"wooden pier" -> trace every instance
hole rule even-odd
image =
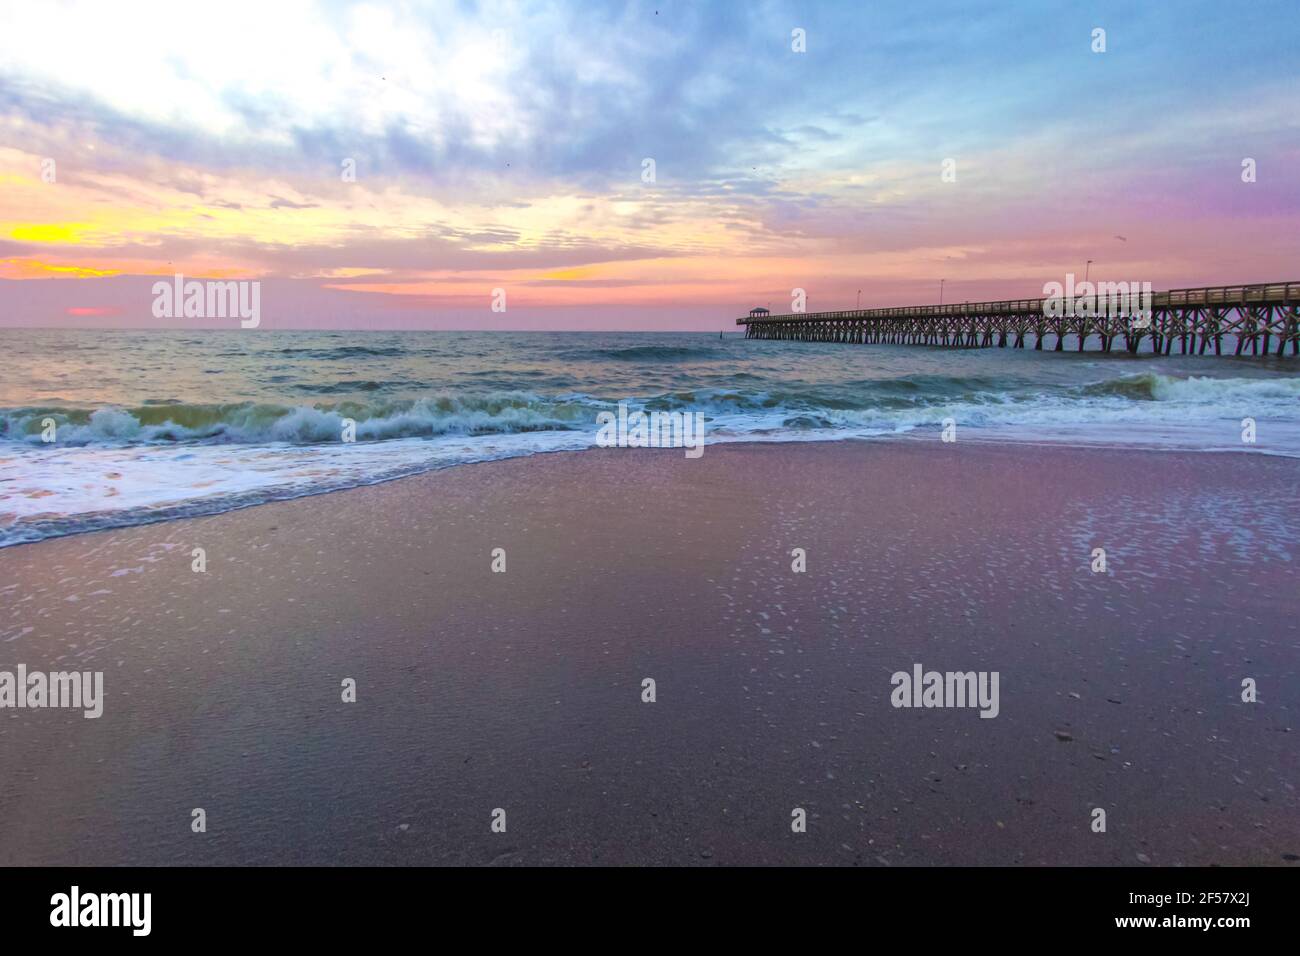
[[[1181,289],[1151,293],[1149,310],[1137,317],[1104,308],[1108,296],[1099,293],[1097,314],[1074,314],[1059,308],[1060,300],[1047,297],[1017,300],[770,315],[760,308],[735,322],[746,327],[746,338],[860,344],[905,344],[973,348],[993,346],[1023,348],[1031,335],[1037,351],[1054,338],[1054,351],[1063,351],[1068,338],[1079,352],[1092,340],[1102,352],[1111,352],[1120,341],[1127,352],[1137,353],[1145,337],[1153,353],[1171,354],[1177,342],[1179,354],[1204,354],[1212,344],[1215,356],[1224,354],[1225,340],[1231,355],[1269,355],[1300,354],[1300,283],[1294,282]]]

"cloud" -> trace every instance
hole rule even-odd
[[[302,209],[319,208],[320,203],[298,203],[278,197],[271,197],[270,209]]]
[[[576,295],[658,285],[695,297],[710,275],[718,297],[766,276],[757,259],[803,275],[926,274],[939,250],[963,250],[957,262],[1013,283],[1054,256],[1072,258],[1091,235],[1161,236],[1181,250],[1189,222],[1204,230],[1235,217],[1275,231],[1298,211],[1296,78],[1257,65],[1287,61],[1300,10],[1292,3],[1264,0],[1246,13],[1201,0],[1166,9],[1103,1],[1085,10],[1027,2],[985,7],[954,0],[918,5],[660,2],[553,4],[434,2],[397,5],[293,0],[180,5],[144,0],[127,15],[111,3],[9,4],[0,11],[0,249],[10,275],[45,276],[53,269],[155,274],[173,269],[301,280],[364,276],[368,288],[508,275],[550,289],[543,272],[595,265],[621,272],[563,281]],[[1243,155],[1258,159],[1261,179],[1245,193],[1236,173]],[[1087,40],[1097,22],[1108,29],[1109,51],[1092,55]],[[37,169],[44,156],[58,160],[58,184],[41,183]],[[1262,253],[1271,264],[1294,245],[1283,237]],[[938,164],[955,158],[958,181],[942,184]],[[791,51],[790,33],[806,30],[807,53]],[[644,159],[655,160],[655,180],[642,181]]]

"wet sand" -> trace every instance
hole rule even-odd
[[[472,864],[1128,865],[1283,864],[1300,853],[1300,573],[1300,463],[1278,457],[909,442],[711,446],[698,461],[671,450],[605,450],[490,463],[199,519],[66,538],[0,550],[0,669],[103,669],[106,701],[97,721],[66,711],[0,710],[0,864]],[[890,675],[913,668],[999,672],[1000,711],[892,708]],[[791,572],[791,549],[807,550],[807,573]],[[1094,547],[1107,549],[1108,573],[1091,571]],[[1258,703],[1240,700],[1245,677],[1258,681]],[[807,810],[807,833],[791,832],[792,809]],[[191,833],[191,810],[206,810],[207,833]],[[342,679],[357,680],[357,703],[341,701]],[[206,549],[207,572],[191,571],[192,548]],[[492,549],[506,549],[506,573],[492,573]],[[506,810],[506,833],[490,831],[493,809]],[[1106,833],[1090,830],[1096,807],[1107,811]],[[641,702],[645,677],[656,681],[656,702]]]

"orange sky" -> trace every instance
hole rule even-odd
[[[593,6],[586,14],[486,6],[475,15],[439,2],[403,11],[233,3],[227,16],[193,24],[216,46],[184,44],[186,13],[167,6],[168,30],[97,4],[82,5],[75,49],[58,46],[57,14],[39,6],[5,12],[0,51],[12,79],[0,104],[0,302],[0,324],[150,324],[149,289],[158,276],[255,279],[277,284],[270,325],[380,327],[588,327],[602,313],[610,326],[717,328],[757,303],[785,312],[796,288],[816,310],[899,302],[963,299],[1032,295],[1067,272],[1171,286],[1297,278],[1300,143],[1295,71],[1259,69],[1278,30],[1260,38],[1249,19],[1205,4],[1220,69],[1214,83],[1181,73],[1206,35],[1168,13],[1108,8],[1110,50],[1090,50],[1088,20],[1027,6],[963,24],[896,10],[873,18],[851,3],[811,14],[779,5],[748,12]],[[495,289],[506,290],[506,314],[490,311]],[[806,32],[806,49],[792,49],[791,24]],[[1230,54],[1251,46],[1251,64]]]

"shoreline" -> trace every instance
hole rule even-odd
[[[726,442],[689,461],[677,450],[601,449],[500,459],[204,516],[66,536],[0,549],[2,666],[104,670],[104,716],[0,710],[0,747],[11,770],[0,781],[0,864],[581,864],[1102,865],[1282,864],[1300,849],[1294,734],[1300,699],[1300,612],[1295,557],[1300,469],[1291,458],[971,442]],[[1000,713],[891,707],[890,674],[914,667],[1000,672]],[[1259,679],[1259,703],[1239,700],[1240,677]],[[1108,573],[1088,569],[1098,542],[1108,547]],[[1089,812],[1107,809],[1108,833],[1091,833]],[[357,703],[340,701],[341,678],[357,680]],[[507,834],[488,830],[496,807],[509,813]],[[208,833],[189,831],[194,807],[206,809]],[[790,832],[794,807],[807,809],[807,833]],[[790,551],[807,550],[807,572],[792,573]],[[191,550],[205,548],[207,572],[191,572]],[[506,549],[507,573],[490,570],[495,547]],[[641,702],[644,678],[656,680],[657,701]]]
[[[260,498],[244,503],[225,502],[194,506],[180,505],[147,515],[132,513],[127,520],[106,519],[95,526],[60,532],[25,541],[0,542],[0,551],[62,538],[215,516],[266,505],[345,492],[435,474],[456,468],[553,455],[575,455],[600,450],[597,445],[580,449],[566,448],[544,449],[481,459],[434,464],[424,469],[397,475],[379,477],[358,483]],[[982,428],[969,426],[963,430],[961,441],[968,444],[1033,448],[1191,455],[1240,455],[1287,459],[1300,461],[1300,452],[1281,451],[1259,446],[1192,447],[1157,443],[1120,444],[1112,440],[1012,438],[994,428],[981,435]],[[934,442],[937,427],[879,435],[848,435],[799,439],[784,438],[770,441],[748,437],[742,439],[706,442],[705,448],[764,446],[799,446],[807,444]],[[656,449],[665,452],[681,451],[677,449]]]

